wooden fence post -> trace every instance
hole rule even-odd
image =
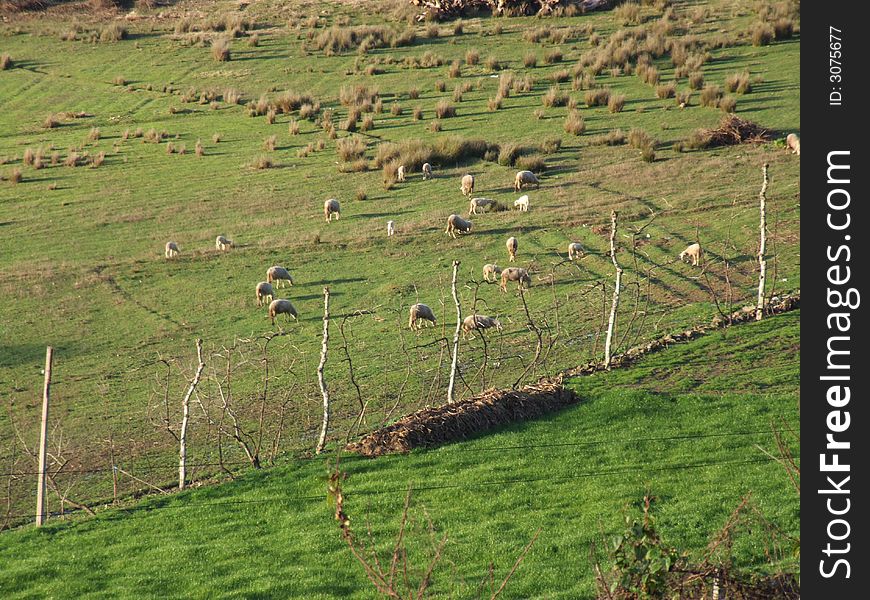
[[[187,436],[187,432],[189,421],[189,407],[190,399],[200,381],[205,365],[202,356],[202,338],[197,338],[196,343],[198,366],[193,379],[183,399],[182,406],[182,421],[179,434],[179,490],[184,490],[186,478]]]
[[[453,347],[450,377],[447,394],[447,403],[454,403],[455,380],[458,364],[458,351],[461,328],[462,323],[461,308],[457,292],[457,278],[460,261],[454,259],[453,264],[452,282],[451,286],[453,299],[456,307],[457,319],[453,342]]]
[[[53,357],[53,349],[50,345],[46,350],[45,372],[43,392],[43,399],[41,429],[39,453],[38,485],[37,494],[36,521],[37,526],[41,526],[45,523],[46,515],[45,499],[46,493],[46,484],[48,429],[48,420],[50,397],[50,391]]]
[[[324,375],[324,368],[327,361],[329,332],[328,333],[329,317],[329,287],[323,287],[324,301],[323,332],[320,362],[317,369],[318,381],[322,395],[323,401],[323,418],[321,431],[316,448],[316,454],[320,454],[325,447],[330,415],[330,401],[329,394]]]
[[[610,248],[611,258],[616,271],[615,285],[605,344],[605,355],[604,364],[606,369],[610,369],[612,354],[612,340],[615,327],[620,296],[621,280],[623,271],[617,261],[616,254],[616,246],[617,220],[618,214],[614,209],[611,214]]]
[[[764,312],[765,300],[766,270],[766,192],[769,184],[768,169],[769,165],[766,162],[763,166],[763,181],[761,190],[759,195],[760,203],[760,241],[758,254],[759,268],[759,283],[755,319],[762,320]]]

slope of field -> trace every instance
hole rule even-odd
[[[388,551],[398,522],[406,486],[414,487],[409,534],[412,564],[422,564],[430,549],[425,517],[431,518],[437,535],[449,534],[449,541],[435,579],[435,590],[469,597],[493,561],[498,580],[539,527],[541,534],[508,587],[508,598],[589,598],[594,591],[589,562],[589,545],[621,530],[623,510],[634,510],[645,493],[653,493],[659,528],[664,540],[696,556],[746,493],[752,492],[752,504],[786,534],[799,536],[799,501],[780,466],[766,459],[760,448],[774,449],[770,423],[781,418],[794,424],[798,417],[799,310],[715,334],[647,356],[634,367],[571,380],[584,402],[553,417],[518,425],[461,444],[372,460],[344,455],[346,509],[358,534],[363,536],[368,522],[381,551]],[[147,500],[125,511],[108,510],[96,516],[0,534],[0,586],[6,598],[68,597],[159,598],[369,598],[375,595],[342,541],[326,498],[325,459],[293,461],[264,472],[249,472],[232,483]],[[734,550],[735,566],[764,572],[761,531],[738,537]]]
[[[156,485],[172,483],[175,442],[161,425],[167,360],[173,424],[198,336],[205,340],[209,380],[200,390],[203,403],[215,410],[226,349],[248,346],[233,375],[235,407],[245,428],[256,426],[260,412],[262,335],[274,329],[254,301],[254,287],[273,263],[290,267],[297,284],[279,292],[296,304],[301,319],[272,343],[266,445],[279,438],[278,453],[311,449],[318,424],[320,399],[314,375],[320,347],[322,287],[332,287],[333,344],[344,343],[336,330],[347,315],[344,332],[360,393],[351,385],[344,355],[335,344],[326,371],[335,404],[333,441],[345,437],[365,401],[368,428],[445,397],[447,343],[455,321],[449,287],[451,261],[462,259],[459,294],[465,309],[500,316],[505,332],[461,342],[462,397],[490,386],[510,385],[531,362],[536,342],[519,295],[476,284],[483,263],[506,263],[505,238],[520,238],[518,264],[533,271],[533,288],[525,297],[532,320],[543,330],[549,351],[527,371],[526,381],[602,354],[600,330],[614,285],[606,232],[611,209],[620,210],[620,254],[626,287],[617,325],[616,349],[712,318],[731,283],[736,307],[755,296],[760,165],[770,162],[770,293],[799,289],[799,159],[773,143],[683,152],[673,147],[699,127],[714,127],[723,112],[700,104],[697,90],[684,111],[634,74],[605,68],[591,84],[627,96],[622,112],[585,106],[585,89],[571,89],[574,65],[621,30],[669,30],[666,39],[709,41],[702,70],[707,83],[723,86],[728,75],[748,71],[753,89],[736,97],[738,115],[768,127],[777,139],[800,129],[798,35],[760,47],[749,44],[755,2],[675,2],[671,19],[652,6],[642,7],[639,25],[626,25],[612,12],[546,19],[467,19],[462,30],[389,19],[393,29],[415,28],[413,45],[327,53],[310,45],[333,25],[383,24],[383,13],[360,11],[355,3],[253,2],[243,13],[257,21],[257,45],[247,33],[231,41],[231,61],[215,62],[208,44],[219,32],[175,32],[185,14],[194,27],[208,19],[194,0],[141,12],[142,19],[123,22],[128,38],[117,42],[93,41],[109,21],[86,17],[36,17],[0,25],[0,53],[9,53],[13,67],[0,72],[0,160],[0,258],[0,389],[6,410],[0,411],[0,460],[12,470],[32,470],[11,424],[31,448],[37,439],[42,356],[47,343],[57,347],[52,428],[63,447],[53,453],[68,462],[58,481],[76,501],[111,498],[113,464]],[[333,115],[340,141],[348,108],[339,102],[340,88],[356,84],[378,89],[384,111],[372,114],[375,129],[355,135],[366,143],[365,157],[372,162],[379,143],[415,139],[480,138],[492,143],[534,145],[556,137],[562,146],[547,156],[540,189],[530,189],[531,210],[475,216],[473,234],[454,240],[443,234],[447,215],[468,210],[458,180],[467,171],[477,176],[476,193],[512,206],[514,168],[489,159],[436,165],[432,182],[412,173],[406,182],[385,190],[381,169],[341,174],[335,140],[297,113],[250,117],[245,102],[276,99],[286,90],[312,94]],[[593,137],[615,131],[643,130],[658,140],[654,162],[644,162],[637,148],[592,145]],[[544,107],[542,97],[565,70],[570,78],[559,85],[585,118],[586,132],[576,137],[563,130],[568,106]],[[196,410],[189,435],[191,462],[215,463],[215,430]],[[438,328],[402,333],[410,303],[428,303],[440,318]],[[535,78],[530,90],[512,92],[497,110],[489,110],[502,72]],[[703,274],[675,258],[697,236],[705,247],[708,267]],[[31,511],[32,477],[12,481],[14,512]],[[106,156],[100,166],[62,166],[70,153]],[[432,133],[435,105],[444,99],[458,112]],[[343,217],[327,226],[322,217],[323,200],[339,198]],[[589,252],[578,264],[564,263],[567,242],[580,241]],[[653,59],[664,83],[676,77],[670,57]],[[161,258],[165,241],[178,241],[182,254],[174,261]],[[527,35],[538,27],[565,34],[559,42]],[[123,476],[119,495],[135,494],[144,484]],[[23,163],[26,152],[44,149],[42,169]],[[246,460],[233,442],[224,440],[225,461]],[[214,251],[218,233],[236,241],[231,253]],[[168,133],[161,143],[145,143],[136,130]],[[261,156],[271,157],[275,168],[256,170],[250,165]],[[221,99],[231,87],[243,98],[240,106]],[[238,2],[220,2],[212,6],[238,15]],[[388,219],[397,221],[398,236],[385,237]],[[461,62],[461,77],[450,78],[449,64]],[[203,92],[217,93],[218,101],[199,103]],[[56,115],[57,127],[41,126],[48,115]],[[427,57],[441,66],[411,66]],[[630,237],[654,216],[639,240]],[[470,88],[454,101],[455,86]],[[263,145],[274,134],[275,150]]]

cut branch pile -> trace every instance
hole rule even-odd
[[[370,433],[357,442],[349,444],[345,449],[370,457],[393,453],[403,453],[419,447],[430,447],[465,439],[481,432],[515,422],[530,420],[579,402],[579,397],[572,391],[552,382],[543,382],[515,390],[488,390],[475,397],[442,406],[426,408],[405,417],[393,424]]]
[[[733,114],[723,117],[717,128],[703,130],[702,134],[708,147],[724,146],[745,143],[762,143],[771,140],[771,135],[768,130],[753,122],[741,118]]]

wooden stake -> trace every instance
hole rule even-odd
[[[196,343],[198,362],[198,366],[193,379],[183,399],[182,406],[183,414],[179,437],[179,490],[183,490],[185,486],[186,476],[186,462],[187,450],[186,446],[187,432],[189,421],[189,405],[190,399],[200,381],[201,376],[205,366],[202,356],[202,338],[197,338]]]
[[[317,371],[318,380],[323,399],[323,418],[321,431],[316,448],[316,454],[320,454],[325,447],[330,415],[330,403],[329,394],[324,375],[324,368],[327,361],[329,332],[328,333],[329,315],[329,287],[323,287],[324,301],[323,332],[320,361]]]
[[[49,346],[46,350],[45,372],[43,392],[43,400],[39,456],[38,482],[36,516],[36,522],[37,526],[41,526],[45,523],[46,515],[45,499],[46,493],[46,483],[48,428],[48,421],[50,397],[50,391],[53,356],[53,348]]]
[[[760,199],[760,240],[758,256],[759,266],[759,283],[755,319],[762,320],[764,312],[765,298],[766,272],[766,260],[765,256],[766,252],[766,192],[769,184],[768,169],[769,165],[766,162],[763,166],[763,182],[759,197]]]
[[[611,214],[610,251],[612,262],[616,271],[615,285],[609,319],[605,345],[605,358],[604,360],[605,368],[609,369],[612,357],[612,340],[615,327],[621,288],[621,281],[623,270],[619,265],[616,258],[616,244],[615,244],[617,229],[617,213],[614,209]]]
[[[458,365],[458,349],[462,322],[461,307],[457,292],[457,277],[460,261],[454,260],[452,264],[453,268],[451,288],[452,292],[452,296],[455,304],[457,316],[456,326],[453,341],[453,345],[451,369],[450,377],[447,394],[447,402],[452,404],[455,400],[454,395],[455,385],[455,381]]]

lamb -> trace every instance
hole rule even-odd
[[[331,222],[333,214],[335,216],[337,221],[340,217],[340,205],[337,199],[327,199],[324,204],[324,214],[327,222]]]
[[[568,242],[568,258],[572,261],[579,256],[583,256],[584,252],[581,244],[576,242]]]
[[[413,330],[422,328],[422,322],[417,322],[424,320],[430,321],[433,326],[437,325],[437,320],[431,308],[424,304],[418,303],[411,306],[409,312],[409,328]]]
[[[518,289],[522,289],[525,285],[526,289],[531,286],[531,279],[527,270],[523,268],[515,267],[510,267],[503,270],[501,274],[501,280],[500,287],[503,292],[506,292],[506,286],[509,281],[514,281],[518,282]]]
[[[500,321],[496,318],[488,316],[474,314],[476,315],[470,315],[463,320],[462,329],[465,334],[469,334],[472,330],[482,330],[491,328],[495,328],[500,331],[502,328]]]
[[[276,317],[281,314],[287,315],[288,322],[291,317],[297,322],[297,311],[288,299],[275,299],[270,303],[268,312],[272,325],[274,326]]]
[[[695,243],[690,245],[683,251],[679,254],[679,258],[682,262],[687,257],[691,259],[691,263],[693,266],[697,266],[701,263],[702,251],[701,247],[699,243]]]
[[[395,221],[390,219],[387,223],[387,236],[393,236],[395,233]]]
[[[456,233],[470,233],[472,226],[472,222],[464,219],[459,214],[453,214],[448,217],[446,233],[450,235],[455,239],[457,238]]]
[[[506,245],[509,255],[509,262],[515,262],[518,245],[518,241],[514,236],[507,238]]]
[[[267,282],[261,282],[257,284],[255,289],[256,301],[258,307],[263,305],[267,296],[270,303],[274,298],[274,289],[271,283]]]
[[[427,162],[422,165],[422,180],[432,179],[432,169],[431,164]]]
[[[215,242],[216,249],[223,251],[228,250],[233,246],[233,242],[222,235],[218,235]]]
[[[172,241],[168,241],[165,246],[165,258],[171,258],[176,256],[180,253],[176,242]]]
[[[281,266],[276,265],[269,268],[266,273],[266,279],[269,284],[275,283],[277,287],[284,287],[287,281],[292,287],[293,283],[293,278],[287,269]]]
[[[800,155],[800,141],[799,136],[793,133],[789,133],[786,139],[786,143],[787,147],[791,152],[793,154]]]
[[[470,198],[473,193],[475,180],[474,176],[470,174],[467,174],[462,177],[461,182],[461,186],[460,190],[465,196]]]
[[[483,277],[485,281],[490,282],[495,282],[502,272],[502,269],[498,265],[494,264],[485,264],[483,267]]]
[[[400,165],[397,169],[397,182],[405,182],[405,167],[404,165]]]
[[[481,214],[487,212],[496,206],[496,201],[486,198],[474,198],[470,200],[469,211],[469,217],[473,214]]]
[[[529,199],[528,195],[524,195],[514,201],[514,207],[522,212],[527,212],[529,208]]]
[[[521,191],[524,185],[529,184],[535,184],[537,188],[540,185],[538,177],[533,172],[526,170],[517,172],[515,178],[514,187],[515,191]]]

